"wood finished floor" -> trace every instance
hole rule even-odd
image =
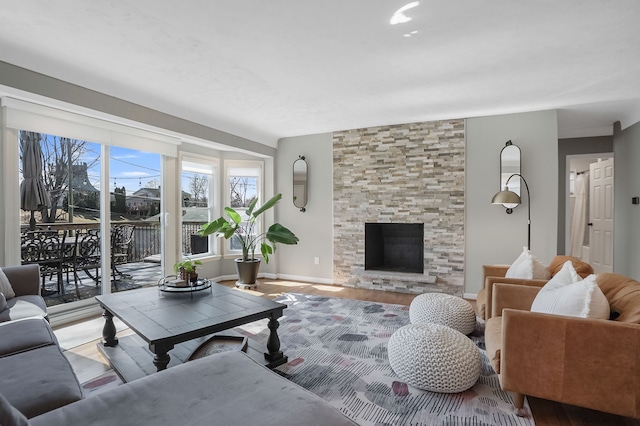
[[[65,354],[70,361],[80,381],[83,382],[99,376],[110,370],[109,366],[96,349],[96,345],[102,332],[103,318],[97,317],[78,324],[62,327],[55,330],[61,345],[65,350]],[[356,289],[327,285],[278,280],[261,280],[257,290],[241,290],[258,296],[273,299],[285,293],[294,292],[387,303],[409,305],[416,295],[361,289]],[[537,426],[556,425],[565,426],[588,426],[603,425],[640,426],[640,420],[622,417],[530,397],[528,399]],[[121,323],[116,322],[119,336],[133,333]],[[220,283],[233,288],[235,281],[225,281]],[[91,336],[97,336],[93,341]]]

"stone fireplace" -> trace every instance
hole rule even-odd
[[[375,223],[365,223],[365,270],[375,270],[393,272],[415,273],[424,274],[424,249],[423,224]]]
[[[465,138],[464,120],[448,120],[375,127],[333,132],[333,219],[334,283],[345,286],[414,293],[441,292],[461,296],[464,273],[464,190]],[[382,270],[376,267],[370,269],[365,246],[365,223],[422,224],[422,271]]]

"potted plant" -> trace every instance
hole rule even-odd
[[[179,278],[187,282],[193,282],[197,281],[198,275],[196,272],[196,265],[202,265],[202,262],[198,260],[192,260],[188,258],[178,263],[174,264],[174,273],[178,274]]]
[[[241,214],[230,207],[225,207],[224,211],[231,221],[221,217],[202,226],[198,233],[202,236],[213,234],[229,239],[235,236],[242,246],[242,257],[235,260],[239,278],[238,284],[250,285],[256,282],[260,264],[260,259],[255,257],[256,246],[260,245],[260,251],[267,264],[269,260],[269,256],[275,252],[277,243],[292,245],[297,244],[298,238],[294,233],[279,223],[275,223],[268,228],[266,232],[258,234],[254,233],[257,220],[260,215],[271,208],[282,198],[282,194],[278,194],[256,209],[257,198],[251,202],[246,212],[247,220],[243,223]]]

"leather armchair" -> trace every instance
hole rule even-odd
[[[480,317],[486,321],[492,316],[492,306],[493,288],[496,283],[500,283],[526,285],[534,286],[537,288],[544,286],[548,280],[539,280],[516,278],[506,278],[505,275],[510,265],[483,265],[483,278],[484,286],[478,294],[476,302]]]
[[[502,389],[516,393],[514,403],[516,410],[523,410],[524,394],[629,417],[640,418],[640,324],[608,320],[581,318],[529,312],[530,307],[539,289],[533,286],[496,283],[492,288],[492,316],[486,321],[485,338],[488,358],[499,376]],[[611,307],[615,312],[617,303],[611,302]]]
[[[492,296],[494,284],[500,283],[526,285],[538,288],[544,286],[549,280],[535,279],[513,278],[506,278],[505,275],[510,265],[483,265],[483,287],[477,295],[476,304],[480,318],[486,321],[492,316]],[[593,273],[593,268],[588,264],[576,258],[562,255],[557,255],[551,261],[548,268],[551,278],[560,270],[562,266],[567,260],[571,261],[578,274],[583,278]]]

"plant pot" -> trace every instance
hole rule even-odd
[[[185,268],[180,268],[179,271],[179,278],[183,280],[188,283],[189,282],[193,282],[197,281],[198,276],[197,272],[189,272],[184,269]]]
[[[178,271],[178,275],[179,279],[183,280],[187,282],[188,282],[188,273],[185,269],[181,267]]]
[[[235,259],[239,279],[238,283],[248,285],[255,284],[257,279],[258,274],[261,260],[259,259],[252,259],[245,261],[241,259]]]

